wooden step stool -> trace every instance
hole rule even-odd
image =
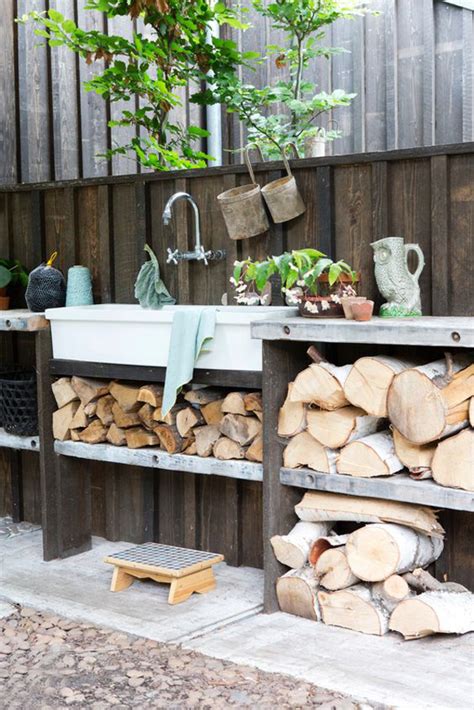
[[[167,583],[171,585],[168,598],[168,604],[177,604],[188,599],[195,591],[202,594],[214,589],[216,584],[212,566],[225,558],[218,554],[182,548],[149,542],[144,544],[138,545],[105,558],[104,562],[115,565],[110,590],[116,592],[126,589],[134,582],[135,578],[142,579],[149,578],[158,582]]]

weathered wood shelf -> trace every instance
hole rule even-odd
[[[237,460],[223,461],[210,457],[206,458],[179,454],[169,454],[157,448],[130,449],[109,444],[88,444],[80,442],[64,441],[55,441],[54,446],[55,453],[65,456],[90,460],[124,464],[173,471],[209,475],[214,475],[250,481],[263,481],[263,465],[254,462]]]
[[[329,474],[308,469],[296,469],[280,468],[280,482],[284,485],[316,490],[334,492],[349,495],[361,496],[400,501],[448,509],[467,511],[474,511],[474,493],[458,489],[441,486],[431,480],[416,481],[410,478],[408,474],[402,473],[383,478],[361,478],[338,474]]]
[[[72,360],[52,359],[50,363],[50,374],[57,376],[68,376],[93,377],[103,379],[120,379],[132,381],[151,382],[164,382],[166,373],[166,367],[157,367],[90,362]],[[194,369],[193,382],[201,384],[210,384],[223,387],[237,387],[255,389],[260,389],[262,385],[262,373],[258,371],[242,371]]]
[[[404,318],[392,319],[376,317],[365,323],[342,319],[322,319],[317,321],[300,317],[295,317],[282,320],[255,321],[251,326],[252,337],[267,340],[281,340],[335,343],[356,343],[363,344],[429,346],[447,347],[474,347],[474,317],[440,317],[424,316],[416,318]]]
[[[39,451],[40,447],[39,436],[19,436],[7,433],[3,428],[0,428],[0,448],[6,448],[18,450]]]
[[[43,313],[35,313],[31,312],[26,309],[18,309],[16,310],[0,310],[0,331],[12,331],[35,332],[49,328],[49,323],[45,318]]]

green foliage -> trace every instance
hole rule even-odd
[[[288,74],[288,78],[275,81],[272,85],[258,89],[250,84],[243,84],[233,75],[229,83],[222,83],[222,102],[227,104],[229,111],[237,113],[240,119],[248,128],[249,143],[257,143],[268,158],[278,157],[286,146],[294,144],[300,152],[307,137],[318,133],[325,140],[332,140],[341,134],[336,129],[326,132],[314,125],[320,115],[342,106],[348,106],[356,95],[337,88],[330,93],[317,90],[317,84],[306,78],[312,60],[320,56],[328,58],[344,49],[325,46],[325,29],[339,18],[351,19],[366,12],[365,4],[355,0],[279,0],[266,4],[261,0],[252,0],[252,4],[259,13],[269,18],[273,28],[281,30],[285,33],[286,42],[284,46],[270,44],[266,48],[265,62],[274,62],[276,67]]]
[[[292,289],[299,288],[304,293],[313,295],[318,293],[319,280],[323,274],[327,274],[330,290],[345,274],[351,276],[353,284],[356,278],[356,273],[343,259],[336,262],[318,250],[310,248],[304,248],[268,258],[262,261],[254,261],[250,259],[235,262],[231,283],[237,290],[242,283],[261,294],[273,275],[278,274],[281,281],[281,286],[284,293],[291,293]]]
[[[95,30],[85,32],[71,19],[67,19],[57,10],[51,9],[44,13],[32,12],[22,18],[20,22],[33,21],[37,27],[36,34],[45,39],[51,47],[65,46],[83,57],[88,64],[105,59],[105,68],[101,68],[85,88],[112,102],[123,100],[131,102],[118,121],[109,122],[111,126],[134,126],[138,135],[128,143],[112,149],[106,156],[134,152],[142,165],[158,170],[204,167],[209,156],[194,148],[197,139],[207,136],[207,132],[195,126],[186,127],[172,117],[171,110],[182,104],[176,91],[187,85],[196,87],[190,100],[203,104],[213,103],[216,99],[213,91],[200,89],[204,81],[216,82],[220,76],[226,83],[235,73],[236,66],[245,61],[233,41],[208,36],[209,23],[215,21],[235,27],[245,27],[238,20],[235,12],[220,1],[213,7],[205,0],[88,0],[85,8],[104,12],[108,17],[127,16],[131,19],[141,17],[147,33],[136,32],[131,40],[118,36],[109,36]]]
[[[4,288],[10,285],[14,286],[18,284],[25,288],[28,284],[28,272],[19,260],[4,259],[0,259],[0,288]]]

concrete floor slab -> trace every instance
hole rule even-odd
[[[15,607],[12,605],[8,603],[0,601],[0,619],[5,618],[9,616],[15,611]]]
[[[263,573],[258,569],[229,567],[223,563],[215,566],[217,589],[204,595],[195,594],[184,603],[174,606],[167,604],[169,586],[150,581],[136,582],[128,589],[117,594],[109,591],[113,567],[102,562],[105,556],[130,547],[130,543],[105,541],[99,538],[93,539],[93,550],[67,559],[48,562],[42,560],[41,531],[0,541],[0,599],[12,601],[44,611],[50,611],[66,617],[100,625],[165,642],[179,642],[210,631],[225,624],[259,612],[262,606]]]
[[[264,670],[291,674],[322,687],[401,710],[471,710],[474,705],[474,633],[462,637],[440,636],[405,642],[396,634],[390,633],[383,637],[370,636],[333,627],[281,613],[269,615],[260,615],[183,644],[186,647],[214,657],[252,665]]]

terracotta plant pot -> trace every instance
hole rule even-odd
[[[341,303],[343,308],[344,314],[346,319],[353,319],[352,306],[355,303],[359,303],[367,301],[366,297],[358,296],[352,296],[354,297],[348,296],[350,297],[345,297],[341,298]]]
[[[360,272],[357,273],[353,282],[351,275],[345,274],[341,274],[337,282],[333,286],[329,286],[329,278],[327,273],[323,273],[318,277],[319,291],[324,295],[330,295],[330,293],[337,293],[341,298],[341,292],[344,287],[351,286],[356,290],[360,282]]]
[[[369,300],[365,300],[365,301],[353,303],[351,307],[352,312],[354,320],[359,321],[367,321],[371,319],[374,307],[374,302]]]
[[[10,306],[10,297],[0,293],[0,310],[9,310]],[[5,289],[0,289],[0,291],[5,291]]]
[[[303,296],[302,300],[298,305],[299,312],[300,316],[311,318],[344,318],[344,312],[341,303],[336,303],[332,301],[330,296],[308,296]]]

